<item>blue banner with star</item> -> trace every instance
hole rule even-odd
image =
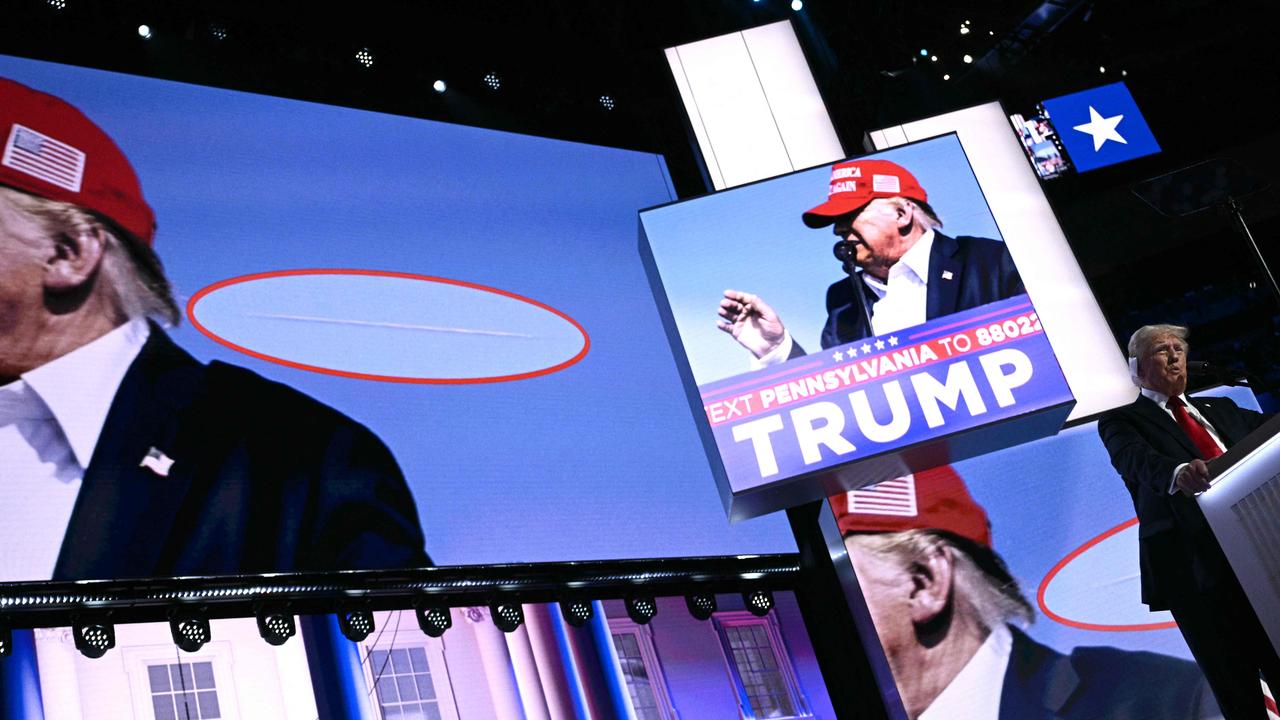
[[[1025,294],[933,320],[891,335],[874,337],[794,359],[756,372],[698,386],[704,409],[731,488],[735,493],[890,452],[1073,401],[1072,396],[1034,309]]]
[[[1116,83],[1046,100],[1042,103],[1059,135],[1069,157],[1081,173],[1149,155],[1159,153],[1161,149],[1124,82]]]

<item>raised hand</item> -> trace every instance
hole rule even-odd
[[[718,313],[721,319],[716,323],[719,329],[731,335],[757,358],[763,357],[782,343],[786,335],[785,326],[771,307],[756,295],[733,290],[726,290],[720,304]]]

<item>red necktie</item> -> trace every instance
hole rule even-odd
[[[1210,460],[1223,454],[1223,452],[1206,429],[1188,412],[1182,400],[1178,397],[1171,397],[1167,402],[1167,407],[1171,410],[1178,425],[1189,438],[1199,451],[1204,460]]]

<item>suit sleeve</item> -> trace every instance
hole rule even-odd
[[[1000,276],[1002,280],[1001,297],[1008,298],[1025,293],[1025,288],[1017,268],[1008,250],[1007,244],[1004,245],[1000,260]]]
[[[321,477],[315,488],[308,526],[309,541],[301,549],[307,556],[300,564],[316,569],[382,569],[424,567],[431,563],[423,549],[424,541],[416,506],[400,468],[389,450],[371,431],[349,420],[336,429],[322,459]]]
[[[1178,465],[1186,462],[1186,458],[1176,457],[1157,452],[1135,427],[1131,418],[1121,413],[1110,413],[1103,416],[1098,423],[1099,434],[1108,452],[1113,466],[1128,485],[1144,487],[1150,491],[1164,494],[1168,492],[1170,479]]]

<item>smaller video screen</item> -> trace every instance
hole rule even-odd
[[[1038,176],[1043,180],[1055,179],[1074,172],[1073,166],[1064,148],[1058,132],[1055,128],[1047,111],[1042,105],[1037,105],[1029,114],[1015,113],[1009,115],[1010,121],[1027,157]]]

